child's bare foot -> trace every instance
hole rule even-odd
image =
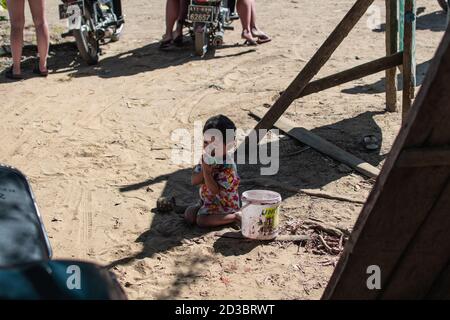
[[[197,219],[197,215],[199,208],[199,206],[190,206],[185,210],[184,215],[185,221],[192,225],[196,224]]]

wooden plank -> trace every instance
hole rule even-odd
[[[402,112],[402,119],[405,121],[410,109],[415,93],[415,39],[416,15],[415,0],[405,0],[404,32],[403,44],[404,48],[403,67],[403,89]]]
[[[353,7],[349,11],[323,44],[308,62],[303,69],[261,120],[255,127],[256,133],[261,129],[267,129],[271,128],[279,117],[283,114],[296,98],[299,92],[301,92],[329,59],[334,52],[365,13],[374,0],[357,0]],[[247,137],[246,143],[249,141]]]
[[[386,55],[390,56],[398,52],[398,4],[397,0],[386,0]],[[397,109],[397,79],[396,75],[397,65],[394,67],[386,70],[386,107],[389,112],[395,112]]]
[[[396,165],[399,167],[420,167],[443,166],[450,166],[450,147],[446,147],[438,148],[413,148],[404,150],[401,154]]]
[[[253,184],[267,188],[277,188],[288,191],[296,193],[304,194],[313,197],[317,197],[332,200],[349,202],[363,204],[365,203],[365,199],[361,198],[356,198],[348,196],[333,193],[317,189],[304,189],[292,186],[288,184],[283,183],[270,178],[264,178],[260,177],[260,178],[245,179],[241,179],[241,184]]]
[[[402,64],[403,60],[403,53],[402,52],[378,59],[332,75],[323,78],[309,83],[301,93],[299,94],[297,98],[303,97],[315,93],[340,85],[352,81],[377,73],[387,69],[391,69]]]
[[[323,295],[323,299],[371,299],[412,297],[408,290],[430,286],[430,278],[425,270],[430,267],[427,263],[431,252],[439,255],[443,248],[442,241],[450,243],[443,232],[436,226],[440,223],[445,226],[449,226],[448,204],[442,201],[449,198],[440,196],[447,194],[450,172],[450,167],[398,167],[397,163],[403,151],[412,148],[444,148],[450,141],[450,80],[450,30],[445,35],[432,62],[413,106],[397,137],[371,193],[353,229],[351,236],[344,249],[339,262]],[[369,265],[378,265],[381,270],[381,290],[371,290],[365,285],[368,277],[366,270]],[[414,286],[397,281],[400,266],[403,274],[415,274]],[[412,259],[416,259],[413,265],[416,270],[406,268],[403,259]],[[443,261],[433,260],[436,265],[431,273],[438,277],[437,272]],[[424,251],[423,243],[434,244]],[[447,214],[443,215],[439,206],[446,209]],[[415,295],[418,299],[423,295]],[[435,285],[437,280],[433,279]]]
[[[324,154],[329,156],[334,159],[349,166],[367,177],[376,177],[379,173],[379,169],[343,150],[335,145],[324,139],[303,128],[299,127],[294,123],[285,117],[281,117],[276,121],[275,126],[290,136]],[[264,114],[264,109],[257,108],[249,114],[261,118]]]

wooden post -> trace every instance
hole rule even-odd
[[[397,0],[398,9],[399,13],[398,20],[398,48],[399,52],[404,50],[404,45],[403,41],[404,37],[404,28],[405,8],[405,0]]]
[[[353,28],[365,13],[374,0],[358,0],[322,45],[291,84],[265,115],[254,129],[257,133],[260,129],[271,129],[275,123],[304,89],[315,75],[316,75]],[[261,138],[258,133],[258,138]]]
[[[409,112],[415,93],[415,74],[416,70],[415,65],[415,43],[416,13],[415,0],[405,0],[404,30],[403,47],[404,47],[403,66],[403,90],[402,113],[402,120],[405,121]]]
[[[398,48],[398,0],[386,0],[386,52],[387,56],[393,55],[397,52]],[[386,70],[386,107],[389,112],[395,112],[397,109],[397,88],[396,67]]]

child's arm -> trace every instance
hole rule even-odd
[[[216,181],[214,180],[213,173],[213,167],[209,165],[207,165],[202,159],[202,170],[204,181],[208,189],[213,195],[217,195],[220,191],[220,187]]]
[[[191,181],[192,185],[199,185],[204,183],[204,179],[202,171],[201,172],[201,167],[199,165],[195,167],[192,174]],[[198,170],[199,168],[200,170]]]

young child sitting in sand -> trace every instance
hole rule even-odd
[[[238,190],[240,179],[237,173],[237,168],[233,158],[232,148],[235,143],[236,126],[227,116],[219,115],[208,119],[203,128],[203,155],[200,163],[194,167],[191,181],[193,185],[200,185],[200,202],[195,206],[188,207],[184,214],[186,221],[192,224],[196,224],[201,227],[214,227],[229,224],[239,220],[239,213],[240,207]]]

